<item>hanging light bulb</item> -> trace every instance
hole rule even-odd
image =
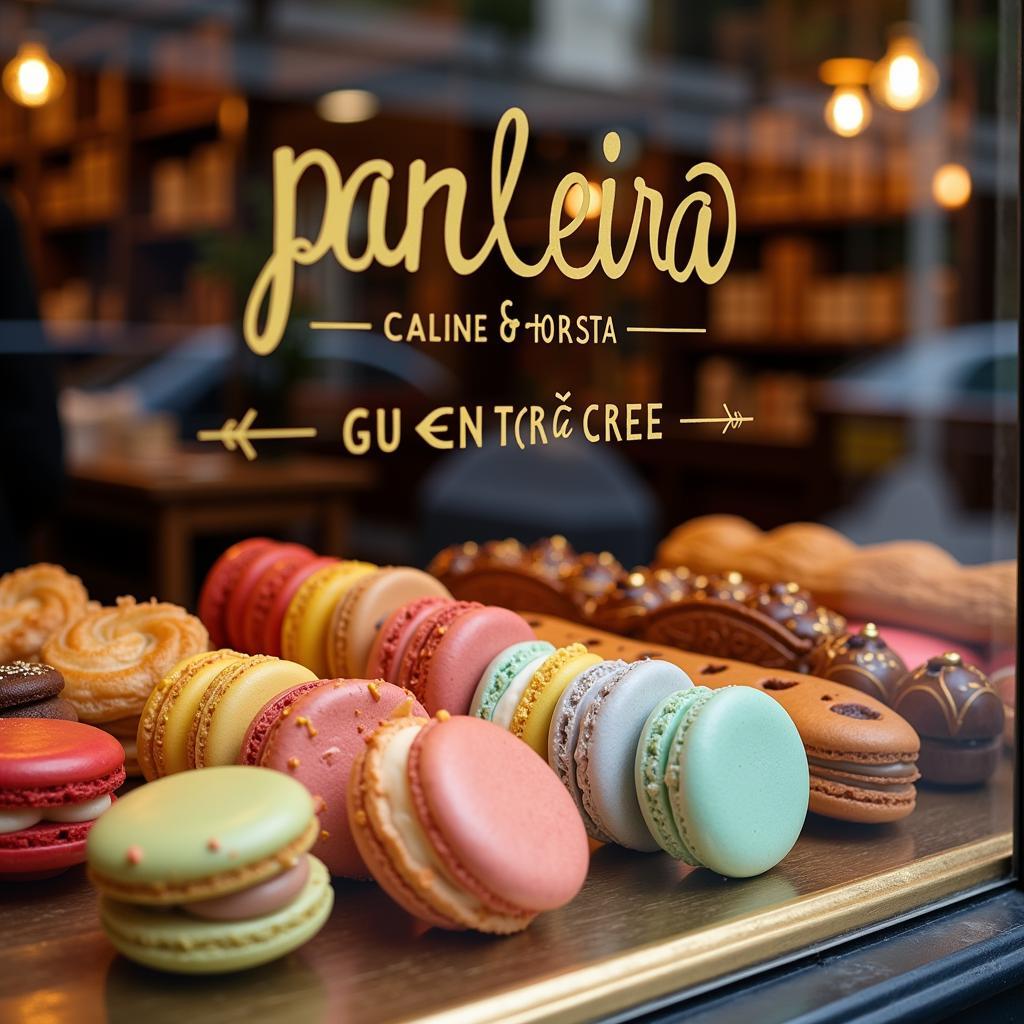
[[[947,209],[956,209],[965,205],[970,198],[972,190],[971,175],[966,167],[958,163],[946,163],[937,168],[932,179],[932,194],[935,201],[941,206]]]
[[[40,107],[58,97],[63,91],[65,84],[65,73],[50,56],[45,46],[37,41],[25,41],[20,46],[17,53],[5,67],[2,79],[5,92],[16,102],[27,107]]]
[[[600,186],[595,181],[587,181],[587,209],[584,215],[584,220],[592,220],[599,216],[601,211],[603,196]],[[582,186],[576,184],[567,191],[564,202],[564,211],[570,218],[575,219],[582,209],[584,200],[584,194]]]
[[[879,101],[898,111],[908,111],[924,103],[935,94],[939,78],[935,64],[925,55],[917,38],[913,26],[899,23],[890,30],[887,52],[875,65],[870,76],[871,91]]]
[[[824,83],[835,87],[824,108],[824,118],[829,128],[838,135],[848,138],[860,134],[870,123],[873,111],[868,95],[864,87],[871,72],[872,65],[870,61],[858,58],[834,58],[823,63],[819,69],[819,76]]]

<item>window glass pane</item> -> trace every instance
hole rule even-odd
[[[816,0],[572,0],[342,3],[337,0],[59,0],[1,7],[0,273],[0,572],[45,562],[66,567],[104,607],[128,593],[201,613],[214,645],[286,656],[324,677],[388,674],[375,629],[422,585],[400,586],[362,626],[339,589],[314,612],[291,612],[285,583],[254,569],[237,595],[199,600],[205,574],[228,545],[255,535],[304,544],[319,555],[432,570],[456,597],[523,611],[535,634],[559,647],[578,640],[602,657],[673,659],[700,686],[746,685],[790,714],[808,759],[810,812],[794,847],[735,884],[664,854],[622,853],[625,833],[605,826],[582,896],[536,923],[530,954],[495,966],[493,951],[398,933],[386,895],[369,886],[343,895],[309,962],[282,982],[314,1014],[317,1002],[402,1018],[529,987],[555,971],[583,1017],[613,1012],[799,951],[780,923],[793,912],[817,942],[1007,879],[1012,838],[1018,488],[1019,166],[1019,4],[1006,0],[834,4]],[[602,960],[715,935],[719,954],[645,988],[630,975],[599,1006],[575,973]],[[25,631],[37,608],[8,575],[0,585],[0,660],[41,657],[53,626]],[[68,680],[81,715],[132,745],[143,696],[96,712]],[[458,656],[477,676],[443,691],[451,713],[468,713],[479,674],[505,645],[486,637]],[[365,973],[357,941],[413,978],[432,970],[431,994],[378,976],[350,993],[347,981]],[[112,971],[104,994],[110,1005],[144,1000],[146,980]],[[769,753],[764,796],[789,807],[784,756]],[[425,663],[391,669],[434,712]],[[633,823],[649,832],[635,778],[621,778]],[[758,863],[768,841],[753,823],[740,846]],[[572,740],[562,779],[584,805]],[[27,915],[58,900],[45,886],[18,908]],[[87,1000],[100,998],[70,955],[66,966]],[[257,1006],[278,991],[259,979],[244,989]],[[547,719],[534,746],[558,763]],[[43,984],[34,978],[18,989],[28,1006]],[[345,806],[344,780],[326,804]],[[769,725],[753,751],[772,750]]]

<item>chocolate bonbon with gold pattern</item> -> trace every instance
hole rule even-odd
[[[1002,700],[983,672],[975,666],[966,664],[958,653],[952,652],[930,659],[907,676],[900,687],[893,704],[894,709],[910,721],[922,737],[920,768],[923,778],[929,782],[956,786],[980,784],[988,780],[997,768],[1001,754],[1001,742],[1005,714]]]

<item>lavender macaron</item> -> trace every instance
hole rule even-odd
[[[602,661],[579,674],[562,693],[551,719],[548,741],[548,759],[550,765],[569,792],[577,806],[589,836],[597,841],[606,843],[614,841],[597,826],[586,810],[577,777],[575,754],[584,716],[604,683],[628,667],[626,662],[620,660]]]
[[[582,714],[573,754],[577,782],[588,825],[617,844],[639,851],[652,852],[660,849],[646,823],[638,801],[634,780],[636,752],[646,720],[654,707],[675,692],[691,688],[694,684],[683,670],[669,662],[647,659],[629,664],[614,661],[615,670],[603,675],[592,691],[585,694],[586,709]],[[582,684],[583,676],[575,682]]]

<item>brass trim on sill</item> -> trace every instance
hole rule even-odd
[[[634,1007],[720,976],[755,965],[928,906],[954,894],[1010,876],[1013,833],[1002,833],[924,858],[904,866],[794,900],[777,907],[687,935],[643,947],[558,976],[548,978],[416,1020],[426,1024],[540,1024],[544,1022],[575,1024]]]

